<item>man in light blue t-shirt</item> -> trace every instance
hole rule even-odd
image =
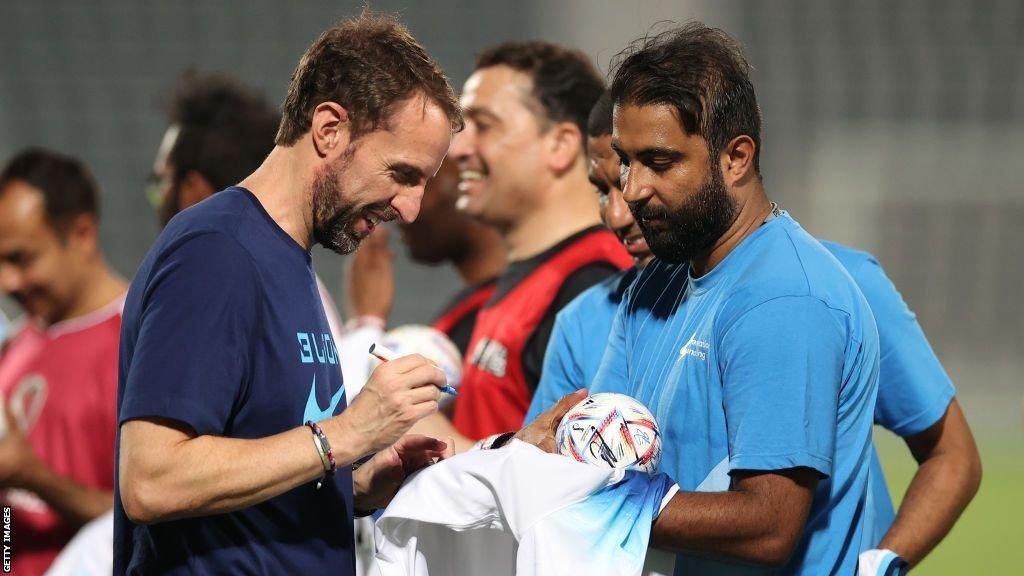
[[[876,260],[870,254],[824,240],[823,245],[837,258],[859,285],[877,320],[880,342],[881,358],[878,394],[874,417],[875,423],[903,437],[921,464],[902,504],[899,521],[894,526],[894,512],[878,457],[873,452],[869,499],[876,521],[878,555],[891,548],[913,566],[945,536],[977,490],[980,474],[980,461],[970,430],[955,398],[953,385],[930,346],[915,317]],[[588,122],[588,150],[590,179],[598,191],[603,220],[621,239],[634,256],[637,266],[583,293],[559,314],[547,352],[542,377],[525,423],[552,407],[562,396],[590,385],[596,375],[615,313],[625,290],[639,269],[653,258],[624,202],[619,179],[619,161],[611,148],[612,104],[607,92],[593,109]],[[918,487],[930,486],[928,502],[922,501]],[[603,391],[615,391],[608,383]],[[861,554],[866,561],[872,553]]]
[[[792,219],[768,202],[758,173],[759,115],[748,68],[738,45],[722,32],[691,24],[639,42],[624,55],[611,89],[616,108],[613,146],[623,165],[624,196],[657,258],[642,271],[624,294],[594,387],[626,391],[649,406],[661,424],[664,450],[661,468],[682,487],[653,525],[653,544],[677,550],[676,573],[844,573],[854,572],[860,551],[871,548],[872,524],[864,515],[870,474],[871,427],[878,372],[878,335],[866,301],[839,263]],[[555,408],[519,434],[524,439],[551,426]]]

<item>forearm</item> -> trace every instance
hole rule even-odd
[[[881,542],[879,548],[892,550],[913,566],[926,556],[947,534],[973,495],[973,490],[967,490],[966,479],[959,475],[961,471],[954,467],[951,462],[929,461],[919,467],[905,495],[894,522]]]
[[[64,476],[58,474],[41,461],[37,460],[24,473],[24,488],[34,493],[40,498],[69,525],[78,527],[105,513],[112,507],[113,495],[111,491],[84,486]]]
[[[778,521],[778,516],[755,495],[734,491],[722,492],[678,492],[663,510],[654,524],[651,539],[654,546],[706,556],[716,556],[760,564],[782,565],[791,554],[790,542],[795,536],[786,532]]]
[[[945,537],[977,491],[981,477],[981,463],[973,437],[960,409],[955,399],[950,405],[944,418],[920,435],[905,439],[920,464],[908,488],[893,524],[878,547],[895,551],[912,566],[917,564]]]
[[[476,442],[460,433],[451,422],[450,420],[440,413],[434,413],[424,418],[418,422],[411,428],[410,433],[423,435],[443,440],[450,439],[454,441],[456,453],[463,453],[471,449]]]
[[[260,439],[237,439],[208,435],[189,437],[184,434],[159,456],[138,454],[148,449],[144,443],[125,441],[126,432],[122,433],[121,456],[121,496],[127,512],[144,523],[230,512],[260,503],[320,477],[323,473],[323,466],[308,428],[303,426],[272,436]],[[361,455],[352,449],[356,444],[335,417],[320,423],[331,442],[338,466],[347,466]],[[125,423],[126,428],[136,422]]]

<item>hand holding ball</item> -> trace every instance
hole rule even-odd
[[[651,474],[657,470],[661,454],[661,439],[659,430],[653,416],[645,406],[629,396],[613,393],[599,393],[587,397],[568,411],[562,419],[557,429],[555,439],[559,453],[581,462],[608,468],[622,468],[639,470]]]

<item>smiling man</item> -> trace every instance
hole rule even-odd
[[[356,511],[385,506],[407,474],[451,452],[443,442],[421,436],[402,436],[416,420],[436,411],[443,373],[419,355],[382,364],[350,406],[346,406],[338,356],[316,289],[310,251],[315,242],[342,254],[351,253],[381,221],[416,218],[426,180],[436,172],[462,119],[452,91],[440,69],[403,27],[387,17],[365,15],[328,29],[304,54],[292,78],[274,148],[261,166],[238,186],[220,192],[171,220],[138,270],[126,300],[121,342],[119,393],[118,480],[115,501],[115,573],[353,573],[352,517]],[[369,452],[377,455],[353,473],[350,464]]]
[[[17,303],[25,313],[10,340],[0,347],[0,403],[6,414],[6,427],[0,431],[0,502],[13,511],[17,552],[13,557],[13,572],[26,575],[43,574],[60,550],[82,525],[110,509],[112,503],[118,340],[126,282],[106,264],[99,242],[99,190],[85,166],[74,158],[39,148],[26,150],[13,157],[0,174],[0,289]]]
[[[508,250],[509,265],[498,280],[496,290],[480,310],[466,356],[460,394],[456,401],[453,422],[462,437],[474,440],[520,426],[540,377],[544,354],[557,312],[587,288],[628,266],[631,260],[614,237],[600,225],[597,202],[587,181],[584,144],[587,115],[604,88],[602,80],[588,59],[580,52],[545,42],[511,42],[487,49],[478,57],[475,71],[465,84],[461,100],[467,116],[467,129],[457,137],[451,153],[459,166],[461,175],[459,208],[498,229]]]

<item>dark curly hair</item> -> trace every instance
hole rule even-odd
[[[394,17],[365,12],[357,18],[339,23],[323,33],[305,52],[293,74],[283,108],[283,116],[276,138],[277,145],[291,146],[311,129],[313,109],[323,102],[333,101],[344,107],[350,115],[352,139],[386,126],[394,105],[420,93],[438,105],[448,117],[453,131],[461,130],[463,123],[461,111],[449,82],[437,63]]]
[[[43,197],[46,217],[51,226],[63,239],[73,219],[81,215],[88,214],[99,220],[98,189],[95,180],[83,163],[75,158],[42,148],[28,148],[16,154],[0,172],[0,195],[13,181],[20,181],[40,191]]]
[[[760,175],[759,156],[761,144],[761,117],[750,75],[751,68],[744,55],[740,44],[723,31],[694,21],[675,28],[636,40],[616,57],[611,92],[614,104],[649,105],[659,104],[675,107],[685,132],[700,135],[706,140],[712,159],[717,158],[728,142],[739,135],[748,135],[755,142],[754,169]]]
[[[528,75],[533,81],[533,94],[542,109],[544,122],[573,122],[584,137],[587,133],[587,119],[592,107],[604,90],[604,83],[600,75],[589,59],[583,52],[542,41],[523,42],[508,42],[489,48],[478,55],[475,66],[476,70],[495,66],[504,65]]]
[[[256,169],[271,151],[280,116],[271,104],[261,95],[225,76],[217,74],[202,74],[189,70],[180,79],[168,107],[168,116],[171,124],[179,127],[179,133],[167,157],[173,169],[172,180],[179,183],[189,171],[195,171],[208,181],[215,190],[220,190],[238,182]]]

